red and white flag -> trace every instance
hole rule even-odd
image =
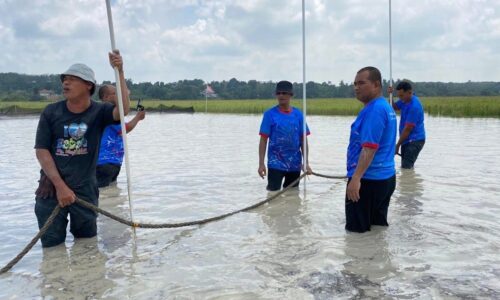
[[[211,95],[215,94],[214,90],[207,84],[205,91],[205,92],[207,95]]]

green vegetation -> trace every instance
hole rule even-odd
[[[213,113],[253,114],[260,114],[269,108],[277,104],[276,100],[208,100],[208,112]],[[334,99],[310,99],[307,103],[307,113],[313,115],[356,115],[362,107],[361,103],[353,99],[339,98]],[[147,107],[153,108],[165,102],[169,105],[184,106],[193,106],[196,112],[205,112],[205,100],[173,101],[155,101],[150,100],[141,102]],[[292,101],[292,105],[302,109],[302,100],[296,99]]]
[[[426,112],[431,115],[436,116],[467,117],[489,117],[500,118],[500,97],[429,97],[422,100]],[[208,100],[208,113],[249,114],[260,114],[267,109],[277,104],[276,100]],[[307,103],[307,111],[309,115],[356,115],[362,107],[361,103],[354,99],[336,98],[334,99],[310,99]],[[49,102],[27,101],[17,101],[15,102],[0,102],[0,113],[8,114],[39,113]],[[141,103],[150,111],[160,110],[161,106],[193,107],[195,112],[205,112],[205,100],[174,100],[170,101],[158,100],[145,100]],[[291,105],[302,108],[302,99],[294,99]],[[132,107],[137,103],[133,100]]]
[[[431,97],[422,99],[425,111],[430,115],[437,116],[466,117],[491,117],[500,118],[500,97]]]
[[[44,99],[56,100],[62,94],[62,87],[59,75],[31,75],[12,73],[0,73],[0,101],[11,101],[15,100],[38,101]],[[127,85],[131,93],[131,97],[135,99],[182,100],[205,100],[206,82],[200,79],[187,79],[174,82],[164,82],[160,81],[135,83],[128,78]],[[469,82],[460,83],[448,82],[413,82],[413,88],[416,93],[423,98],[430,97],[465,97],[500,96],[500,82]],[[234,78],[228,80],[208,82],[216,95],[209,93],[214,98],[218,99],[233,100],[258,99],[265,100],[273,97],[276,82],[251,80],[247,81],[241,81]],[[335,98],[354,98],[354,91],[352,83],[341,81],[337,83],[308,81],[306,85],[308,97],[312,99]],[[302,99],[302,83],[294,83],[295,98]],[[389,83],[387,80],[383,80],[383,91],[386,91]],[[105,81],[101,84],[110,84],[111,82]],[[396,80],[394,84],[396,86],[399,80]]]

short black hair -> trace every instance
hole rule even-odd
[[[290,94],[291,95],[293,95],[293,85],[291,82],[284,80],[279,82],[278,82],[275,89],[275,93],[280,92],[286,92]]]
[[[378,81],[380,86],[382,86],[382,77],[380,72],[376,67],[368,66],[361,69],[357,72],[358,74],[364,72],[364,71],[368,71],[369,73],[368,79],[372,82],[376,82]]]
[[[406,81],[402,81],[401,83],[400,81],[396,87],[396,90],[403,90],[404,92],[411,91],[412,89],[412,87],[410,83]]]
[[[103,99],[108,91],[109,85],[105,84],[106,85],[102,85],[99,89],[98,92],[98,96],[100,100],[104,100]]]

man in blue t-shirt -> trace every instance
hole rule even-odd
[[[124,149],[120,123],[115,123],[106,127],[101,138],[99,154],[96,170],[96,175],[98,187],[105,187],[116,181],[120,171],[124,155]],[[98,92],[99,99],[105,102],[116,104],[117,100],[116,88],[112,85],[102,85]],[[126,123],[126,129],[127,133],[133,130],[139,122],[145,118],[145,112],[144,110],[138,111],[132,120]]]
[[[304,148],[303,146],[304,118],[300,110],[290,105],[293,94],[293,86],[291,82],[287,81],[279,81],[276,87],[275,93],[278,105],[271,108],[264,113],[263,119],[260,127],[259,160],[258,174],[263,178],[267,175],[268,179],[267,190],[272,191],[280,190],[284,179],[283,187],[287,187],[299,178],[302,169],[309,174],[313,173],[308,163],[304,169],[302,161]],[[268,173],[264,162],[268,140],[269,140],[267,165],[268,167]],[[310,134],[309,130],[306,125],[306,135]],[[295,182],[294,187],[298,186],[299,182]]]
[[[405,81],[401,81],[396,88],[399,100],[393,104],[393,109],[401,111],[399,130],[400,137],[396,145],[396,154],[398,153],[401,147],[401,167],[404,169],[412,169],[425,143],[424,110],[417,96],[413,92],[411,84]],[[392,88],[389,88],[389,93],[392,93]]]
[[[387,216],[390,199],[394,191],[396,182],[395,175],[394,155],[397,124],[395,112],[382,96],[382,79],[379,69],[372,67],[365,67],[358,71],[354,83],[356,98],[364,104],[364,108],[360,112],[351,127],[350,139],[347,151],[347,173],[348,181],[345,200],[346,218],[346,231],[361,232],[369,231],[372,225],[388,226]]]

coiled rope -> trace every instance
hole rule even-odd
[[[270,202],[278,197],[290,189],[307,175],[304,173],[287,187],[269,197],[264,200],[241,209],[217,216],[200,220],[186,222],[172,223],[161,223],[157,224],[133,222],[120,217],[102,209],[81,199],[77,198],[75,203],[79,205],[97,212],[123,224],[133,227],[142,228],[152,228],[156,229],[161,228],[174,228],[205,224],[223,219],[241,212],[248,211]],[[9,270],[26,255],[48,229],[59,212],[61,207],[57,205],[43,226],[30,242],[19,254],[0,270],[0,274],[6,273]],[[336,179],[343,179],[347,177],[343,176],[329,176],[313,172],[312,175],[325,178]]]

